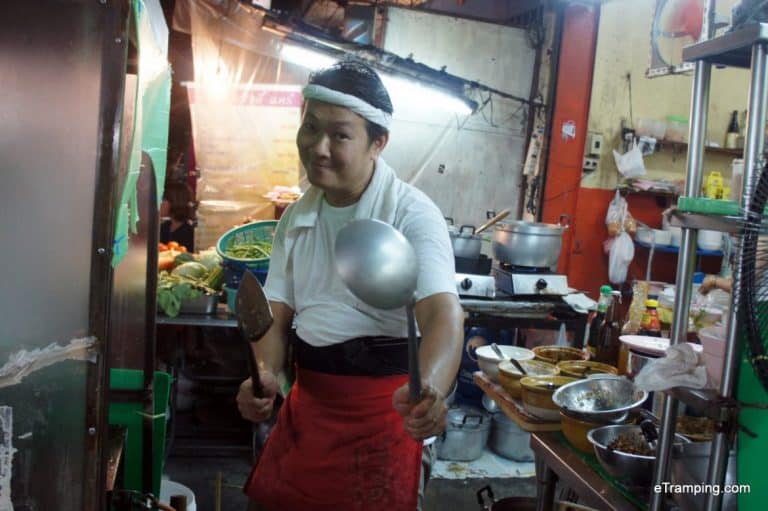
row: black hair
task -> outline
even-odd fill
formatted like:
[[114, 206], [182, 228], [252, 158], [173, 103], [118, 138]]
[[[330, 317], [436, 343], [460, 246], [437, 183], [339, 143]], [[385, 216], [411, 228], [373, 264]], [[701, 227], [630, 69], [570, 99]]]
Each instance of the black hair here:
[[[354, 96], [385, 112], [393, 114], [393, 107], [387, 90], [378, 74], [370, 67], [363, 63], [355, 61], [342, 61], [330, 67], [316, 71], [310, 75], [308, 83], [321, 86]], [[388, 133], [388, 129], [366, 119], [366, 131], [371, 142]]]
[[177, 221], [184, 222], [194, 218], [194, 194], [190, 186], [184, 182], [168, 182], [164, 190], [163, 199], [170, 203], [170, 217]]

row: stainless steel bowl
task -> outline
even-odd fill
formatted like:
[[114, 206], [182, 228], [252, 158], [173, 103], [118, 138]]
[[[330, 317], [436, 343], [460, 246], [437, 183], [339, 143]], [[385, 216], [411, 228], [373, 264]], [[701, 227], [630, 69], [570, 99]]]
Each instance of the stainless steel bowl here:
[[610, 375], [596, 375], [588, 379], [580, 380], [560, 387], [552, 396], [553, 402], [569, 415], [592, 421], [603, 422], [617, 422], [625, 419], [629, 411], [639, 406], [646, 400], [648, 393], [635, 387], [634, 383], [624, 378]]
[[[620, 435], [639, 435], [642, 439], [642, 431], [639, 425], [610, 425], [590, 430], [587, 434], [587, 438], [594, 448], [595, 454], [600, 464], [610, 475], [623, 482], [629, 487], [647, 490], [652, 481], [653, 468], [656, 457], [633, 454], [609, 449], [607, 446]], [[676, 440], [673, 446], [673, 450], [679, 450], [682, 445], [690, 441], [680, 435], [676, 435]]]

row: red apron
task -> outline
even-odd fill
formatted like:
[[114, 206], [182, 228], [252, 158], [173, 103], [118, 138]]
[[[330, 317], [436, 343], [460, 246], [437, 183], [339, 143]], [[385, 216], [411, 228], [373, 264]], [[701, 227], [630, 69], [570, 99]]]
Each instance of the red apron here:
[[379, 377], [330, 375], [298, 368], [295, 384], [279, 412], [277, 423], [269, 436], [263, 451], [246, 484], [245, 491], [249, 497], [271, 511], [363, 511], [412, 511], [416, 509], [420, 476], [422, 443], [411, 438], [404, 429], [403, 419], [392, 407], [392, 396], [395, 390], [407, 382], [405, 375]]

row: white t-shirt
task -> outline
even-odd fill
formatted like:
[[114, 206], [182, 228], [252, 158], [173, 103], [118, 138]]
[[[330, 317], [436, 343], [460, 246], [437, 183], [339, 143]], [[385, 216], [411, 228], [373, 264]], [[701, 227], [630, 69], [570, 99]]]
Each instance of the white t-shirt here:
[[[404, 337], [408, 335], [405, 309], [381, 310], [365, 304], [351, 293], [336, 272], [334, 261], [334, 245], [337, 233], [345, 223], [354, 218], [360, 203], [348, 207], [334, 208], [323, 199], [318, 201], [317, 218], [313, 227], [301, 228], [290, 249], [286, 248], [286, 235], [295, 216], [286, 211], [276, 233], [265, 291], [270, 300], [283, 302], [296, 312], [295, 323], [299, 337], [309, 344], [319, 347], [335, 344], [360, 336], [381, 336]], [[419, 276], [415, 295], [417, 301], [438, 293], [456, 294], [453, 252], [445, 222], [439, 210], [429, 198], [415, 187], [399, 182], [396, 210], [393, 225], [409, 239], [415, 249], [419, 266]], [[285, 257], [288, 253], [288, 264], [280, 264], [280, 257]]]

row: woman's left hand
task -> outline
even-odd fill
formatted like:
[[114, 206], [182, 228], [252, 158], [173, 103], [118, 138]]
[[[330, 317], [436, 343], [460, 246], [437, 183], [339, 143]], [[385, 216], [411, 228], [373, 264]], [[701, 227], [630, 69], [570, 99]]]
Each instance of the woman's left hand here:
[[447, 407], [442, 392], [425, 383], [422, 386], [422, 393], [419, 401], [412, 403], [409, 399], [408, 383], [397, 389], [393, 395], [393, 405], [395, 409], [404, 419], [404, 425], [407, 432], [414, 438], [418, 440], [441, 434], [446, 427]]

